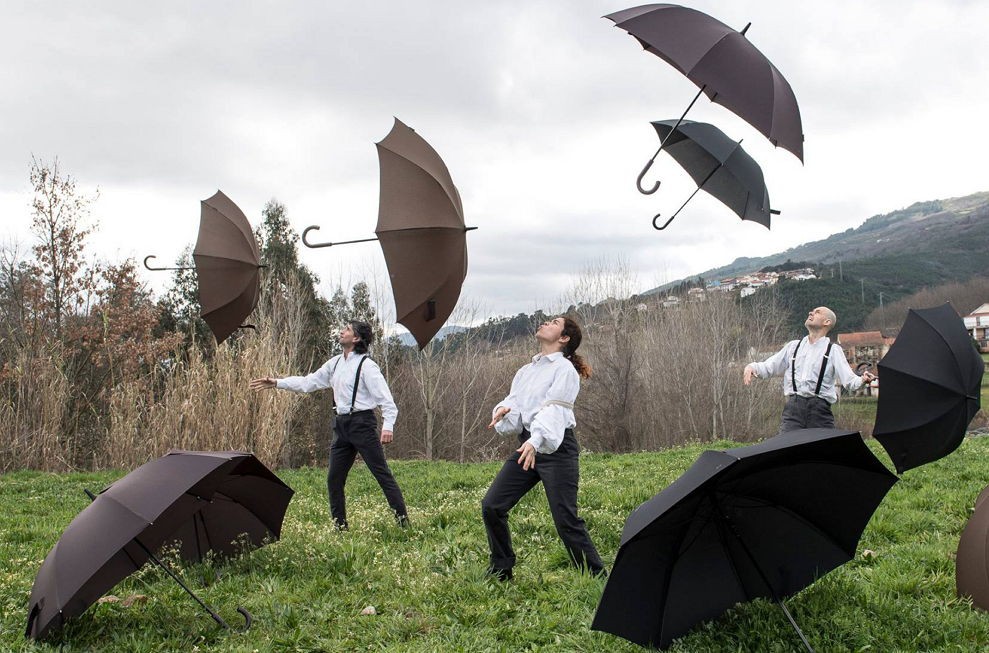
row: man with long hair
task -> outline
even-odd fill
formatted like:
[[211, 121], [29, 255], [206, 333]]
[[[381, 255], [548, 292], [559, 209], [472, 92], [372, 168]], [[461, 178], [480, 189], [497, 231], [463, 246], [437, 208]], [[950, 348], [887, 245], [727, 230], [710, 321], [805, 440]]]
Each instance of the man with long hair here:
[[[399, 525], [406, 527], [409, 523], [403, 495], [385, 459], [383, 445], [393, 441], [393, 430], [398, 411], [389, 388], [378, 366], [368, 355], [368, 348], [373, 340], [373, 330], [367, 322], [350, 321], [339, 331], [339, 340], [343, 353], [332, 358], [311, 375], [280, 378], [265, 377], [252, 380], [249, 385], [256, 390], [275, 388], [306, 393], [332, 387], [336, 416], [333, 426], [333, 438], [330, 449], [327, 483], [331, 514], [337, 529], [348, 529], [344, 488], [347, 477], [359, 453], [383, 491]], [[381, 407], [383, 423], [379, 438], [374, 410]]]
[[506, 460], [482, 501], [482, 512], [491, 553], [489, 572], [500, 580], [511, 580], [516, 560], [508, 527], [508, 513], [529, 490], [542, 481], [556, 529], [574, 565], [597, 575], [605, 574], [602, 562], [589, 536], [584, 520], [577, 516], [577, 502], [579, 471], [579, 446], [572, 431], [576, 424], [573, 409], [581, 378], [590, 378], [591, 368], [576, 352], [582, 338], [581, 328], [573, 319], [560, 316], [544, 322], [535, 333], [541, 351], [516, 373], [508, 396], [494, 408], [489, 428], [496, 428], [502, 435], [518, 435], [519, 446]]
[[834, 417], [830, 406], [838, 400], [836, 382], [853, 391], [876, 378], [867, 370], [860, 378], [852, 371], [840, 346], [834, 347], [827, 334], [836, 326], [837, 317], [831, 309], [821, 306], [810, 311], [805, 322], [808, 335], [801, 339], [788, 342], [781, 350], [766, 360], [747, 364], [743, 372], [743, 383], [748, 386], [755, 377], [783, 376], [783, 390], [787, 400], [783, 410], [779, 432], [808, 428], [834, 428]]

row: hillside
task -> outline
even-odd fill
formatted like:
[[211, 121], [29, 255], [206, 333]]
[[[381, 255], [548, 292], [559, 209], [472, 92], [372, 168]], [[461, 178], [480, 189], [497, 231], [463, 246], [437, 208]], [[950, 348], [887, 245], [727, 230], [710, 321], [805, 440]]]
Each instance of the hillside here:
[[[740, 257], [728, 265], [708, 270], [697, 275], [708, 281], [759, 270], [764, 267], [781, 264], [789, 260], [842, 265], [841, 273], [863, 278], [877, 278], [902, 285], [901, 292], [911, 292], [924, 285], [954, 280], [962, 280], [989, 269], [989, 192], [980, 192], [965, 197], [919, 202], [906, 208], [871, 217], [857, 228], [834, 234], [825, 239], [808, 243], [765, 257]], [[642, 293], [649, 294], [667, 289], [683, 281], [679, 280]]]
[[[814, 266], [819, 279], [799, 282], [782, 282], [762, 292], [772, 292], [790, 311], [788, 322], [794, 334], [799, 332], [808, 307], [825, 304], [835, 309], [839, 317], [841, 331], [861, 329], [869, 314], [881, 307], [925, 288], [952, 282], [963, 282], [989, 271], [989, 192], [980, 192], [966, 197], [920, 202], [903, 209], [871, 217], [858, 227], [766, 257], [737, 259], [728, 265], [706, 271], [697, 276], [709, 282], [754, 272], [793, 261], [808, 262]], [[681, 280], [644, 292], [650, 294], [667, 291], [685, 282]]]

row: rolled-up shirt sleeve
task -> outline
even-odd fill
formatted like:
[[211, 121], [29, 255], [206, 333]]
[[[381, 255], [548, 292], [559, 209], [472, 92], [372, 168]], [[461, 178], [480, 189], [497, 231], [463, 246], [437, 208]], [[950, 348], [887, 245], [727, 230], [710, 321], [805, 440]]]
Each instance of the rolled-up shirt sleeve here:
[[785, 372], [788, 361], [788, 351], [792, 349], [793, 343], [791, 342], [786, 345], [778, 352], [764, 361], [760, 362], [752, 362], [749, 364], [759, 377], [767, 378], [773, 376], [781, 375]]
[[858, 389], [863, 385], [863, 381], [861, 377], [855, 374], [848, 363], [844, 353], [840, 346], [833, 346], [831, 354], [832, 362], [835, 370], [835, 374], [841, 385], [850, 391], [854, 391]]
[[398, 414], [398, 409], [385, 379], [379, 367], [374, 361], [367, 359], [362, 372], [362, 379], [375, 404], [380, 407], [382, 412], [383, 430], [393, 431]]
[[282, 378], [276, 380], [276, 388], [302, 393], [307, 393], [331, 387], [334, 364], [338, 357], [333, 357], [325, 363], [317, 370], [309, 375], [301, 376], [291, 376]]
[[574, 426], [574, 419], [572, 406], [579, 392], [580, 377], [575, 368], [567, 361], [558, 362], [559, 368], [547, 392], [545, 402], [533, 418], [529, 429], [530, 437], [526, 442], [533, 446], [537, 452], [546, 454], [555, 452], [563, 440], [566, 428]]

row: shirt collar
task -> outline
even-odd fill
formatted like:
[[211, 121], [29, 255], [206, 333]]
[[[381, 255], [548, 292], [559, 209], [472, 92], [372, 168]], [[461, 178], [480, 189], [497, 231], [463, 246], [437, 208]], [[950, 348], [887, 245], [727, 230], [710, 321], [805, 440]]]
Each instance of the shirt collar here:
[[538, 363], [544, 359], [550, 362], [554, 362], [559, 359], [563, 357], [562, 352], [555, 352], [548, 355], [537, 354], [531, 359], [534, 364]]

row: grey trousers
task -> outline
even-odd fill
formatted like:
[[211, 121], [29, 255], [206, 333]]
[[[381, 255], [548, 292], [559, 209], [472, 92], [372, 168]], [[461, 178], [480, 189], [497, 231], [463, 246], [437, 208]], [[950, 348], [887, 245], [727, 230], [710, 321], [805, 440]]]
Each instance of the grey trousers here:
[[[603, 564], [589, 536], [584, 520], [577, 516], [577, 501], [579, 476], [578, 445], [571, 429], [567, 429], [561, 446], [552, 454], [536, 454], [536, 466], [526, 472], [517, 462], [520, 454], [514, 451], [505, 462], [482, 501], [482, 512], [491, 553], [490, 560], [492, 569], [510, 570], [517, 562], [508, 526], [508, 513], [529, 490], [542, 481], [556, 529], [574, 565], [596, 573], [603, 569]], [[519, 439], [520, 444], [531, 436], [524, 429]]]
[[827, 400], [820, 397], [808, 397], [797, 395], [789, 395], [782, 413], [782, 418], [779, 433], [798, 429], [813, 428], [834, 428], [835, 423], [831, 407]]

